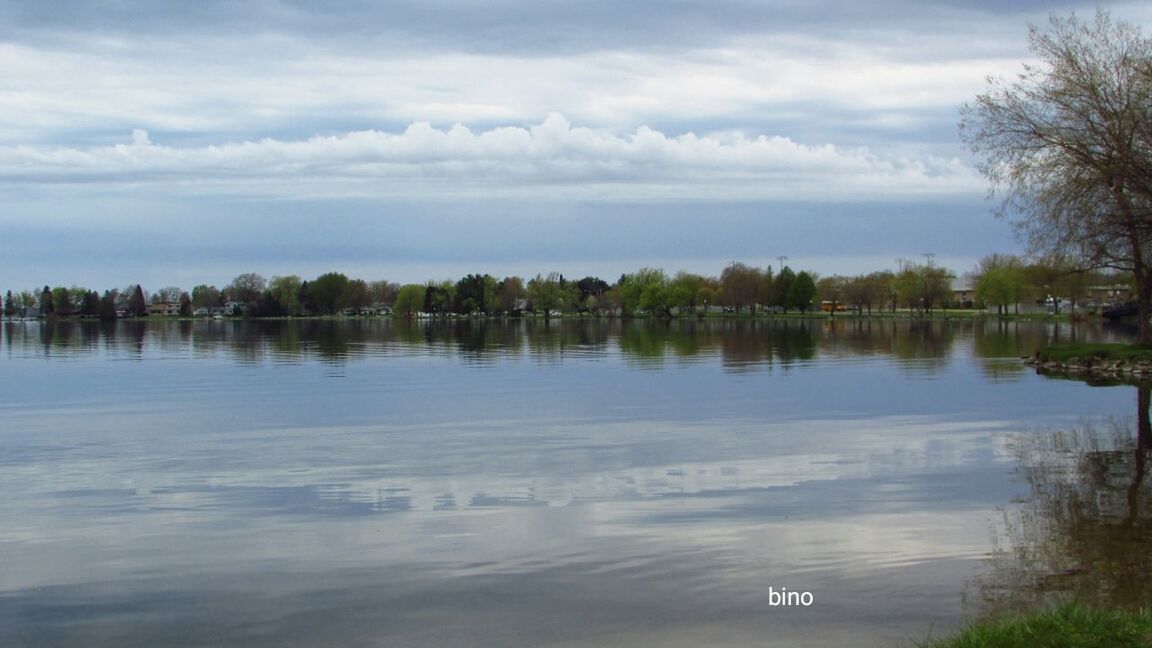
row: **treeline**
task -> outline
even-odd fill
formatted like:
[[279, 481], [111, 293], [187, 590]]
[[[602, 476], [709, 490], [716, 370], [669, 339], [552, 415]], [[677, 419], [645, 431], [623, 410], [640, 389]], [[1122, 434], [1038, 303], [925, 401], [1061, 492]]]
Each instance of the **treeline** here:
[[1083, 268], [1068, 260], [1057, 258], [1031, 260], [1013, 255], [993, 254], [982, 258], [970, 276], [976, 298], [981, 304], [1002, 314], [1018, 309], [1020, 304], [1034, 303], [1053, 299], [1067, 302], [1072, 306], [1078, 306], [1091, 301], [1093, 287], [1107, 289], [1100, 297], [1106, 301], [1121, 302], [1128, 301], [1134, 293], [1133, 279], [1130, 274], [1111, 272], [1107, 273]]
[[365, 281], [332, 271], [306, 281], [295, 275], [276, 276], [269, 280], [256, 273], [243, 273], [222, 288], [202, 283], [188, 292], [174, 286], [148, 294], [139, 284], [100, 293], [83, 288], [45, 287], [38, 291], [7, 292], [2, 306], [5, 317], [74, 317], [108, 319], [145, 316], [152, 310], [168, 315], [188, 316], [214, 314], [259, 317], [315, 316], [390, 312], [396, 316], [513, 315], [529, 312], [551, 317], [559, 313], [667, 317], [723, 310], [734, 313], [781, 313], [852, 309], [859, 313], [903, 309], [929, 313], [939, 307], [999, 306], [1022, 302], [1039, 291], [1060, 293], [1075, 299], [1085, 292], [1090, 279], [1115, 280], [1049, 262], [1032, 261], [1005, 255], [987, 256], [968, 277], [975, 293], [963, 304], [953, 289], [954, 273], [945, 267], [905, 262], [898, 272], [887, 270], [860, 275], [819, 277], [815, 272], [755, 267], [733, 261], [716, 278], [681, 271], [672, 276], [660, 269], [646, 267], [610, 282], [590, 275], [574, 281], [554, 272], [526, 280], [515, 275], [499, 279], [487, 274], [470, 274], [460, 279], [403, 285], [387, 281]]

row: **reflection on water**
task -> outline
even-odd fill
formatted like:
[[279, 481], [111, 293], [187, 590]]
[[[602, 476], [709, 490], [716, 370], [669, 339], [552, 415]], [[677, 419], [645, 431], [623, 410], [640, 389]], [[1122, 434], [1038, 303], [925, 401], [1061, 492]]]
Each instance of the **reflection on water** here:
[[[1132, 447], [1099, 443], [1087, 465], [1053, 442], [1050, 454], [1025, 453], [1039, 424], [1065, 430], [1078, 421], [1098, 422], [1130, 406], [1130, 387], [1096, 388], [1019, 371], [1018, 359], [1053, 339], [1111, 339], [1125, 334], [1064, 324], [794, 320], [769, 322], [414, 322], [309, 320], [296, 322], [6, 323], [0, 328], [0, 493], [0, 645], [248, 644], [267, 645], [888, 645], [947, 630], [965, 620], [961, 595], [975, 576], [1004, 591], [1000, 568], [986, 569], [989, 515], [1032, 491], [1058, 495], [1071, 513], [1028, 529], [1074, 539], [1095, 505], [1113, 527], [1134, 510], [1133, 529], [1147, 517], [1146, 486], [1134, 507], [1120, 509], [1137, 469]], [[813, 592], [811, 608], [773, 608], [767, 592], [784, 587]], [[1043, 563], [1048, 575], [1054, 569], [1095, 571], [1105, 562], [1061, 559]], [[1031, 547], [1023, 534], [1010, 547]]]
[[736, 370], [752, 366], [806, 362], [822, 356], [844, 357], [883, 356], [916, 361], [916, 367], [927, 372], [944, 367], [955, 353], [957, 336], [971, 341], [971, 354], [990, 360], [985, 366], [990, 375], [1022, 370], [1017, 358], [1055, 341], [1104, 341], [1130, 338], [1130, 331], [1064, 323], [1038, 324], [989, 320], [964, 321], [914, 320], [821, 319], [817, 320], [625, 321], [614, 320], [504, 321], [472, 320], [453, 321], [317, 320], [190, 321], [151, 323], [144, 321], [99, 322], [4, 322], [3, 329], [7, 353], [55, 355], [129, 353], [213, 355], [221, 352], [240, 362], [286, 361], [313, 358], [339, 363], [362, 357], [409, 353], [454, 353], [466, 362], [484, 363], [486, 359], [525, 357], [541, 360], [562, 358], [565, 354], [598, 353], [611, 350], [641, 365], [694, 357], [721, 358], [726, 368]]
[[1127, 423], [1112, 422], [1019, 437], [1015, 447], [1020, 473], [1031, 489], [1023, 507], [1006, 514], [997, 534], [997, 551], [992, 561], [992, 570], [977, 581], [985, 614], [994, 615], [1039, 608], [1072, 601], [1108, 608], [1142, 609], [1152, 603], [1152, 551], [1152, 483], [1147, 474], [1152, 445], [1152, 426], [1149, 421], [1150, 383], [1136, 385], [1136, 416]]

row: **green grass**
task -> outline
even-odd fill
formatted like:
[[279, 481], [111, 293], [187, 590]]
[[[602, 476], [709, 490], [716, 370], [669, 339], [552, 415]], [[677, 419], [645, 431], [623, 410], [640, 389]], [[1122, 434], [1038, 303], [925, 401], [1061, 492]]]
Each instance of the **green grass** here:
[[920, 648], [1152, 648], [1152, 615], [1146, 611], [1134, 612], [1093, 610], [1072, 604], [1051, 611], [1015, 618], [973, 624], [952, 637], [915, 644]]
[[1073, 359], [1082, 359], [1093, 358], [1103, 360], [1120, 360], [1129, 361], [1152, 360], [1152, 345], [1130, 344], [1062, 344], [1048, 347], [1038, 352], [1039, 359], [1046, 361], [1054, 361], [1061, 362]]

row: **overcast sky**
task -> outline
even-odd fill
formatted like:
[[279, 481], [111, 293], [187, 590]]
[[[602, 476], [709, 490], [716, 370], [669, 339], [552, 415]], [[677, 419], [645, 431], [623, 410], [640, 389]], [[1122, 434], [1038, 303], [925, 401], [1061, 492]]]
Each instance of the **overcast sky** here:
[[[79, 284], [100, 290], [139, 282], [150, 288], [228, 282], [239, 273], [316, 275], [333, 270], [369, 280], [419, 281], [458, 277], [465, 273], [601, 275], [609, 280], [645, 265], [717, 274], [731, 260], [776, 267], [780, 255], [793, 267], [832, 275], [897, 267], [897, 258], [926, 259], [966, 272], [984, 253], [1019, 250], [1008, 224], [993, 218], [984, 182], [957, 136], [958, 108], [984, 88], [986, 75], [1012, 76], [1028, 58], [1027, 27], [1074, 10], [1089, 17], [1095, 5], [1034, 0], [957, 1], [545, 0], [409, 0], [325, 4], [291, 0], [0, 1], [0, 289]], [[1146, 1], [1104, 4], [1115, 17], [1151, 29], [1152, 9]]]

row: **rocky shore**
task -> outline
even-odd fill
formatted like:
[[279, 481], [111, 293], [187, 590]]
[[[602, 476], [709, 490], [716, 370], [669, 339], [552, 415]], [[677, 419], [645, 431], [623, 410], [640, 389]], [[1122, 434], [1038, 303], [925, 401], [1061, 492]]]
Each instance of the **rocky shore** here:
[[1131, 380], [1141, 380], [1152, 379], [1152, 360], [1145, 359], [1133, 360], [1104, 358], [1095, 356], [1075, 357], [1062, 360], [1047, 359], [1038, 353], [1034, 356], [1023, 358], [1024, 364], [1034, 368], [1040, 373], [1048, 373], [1080, 377], [1089, 377], [1098, 379]]

